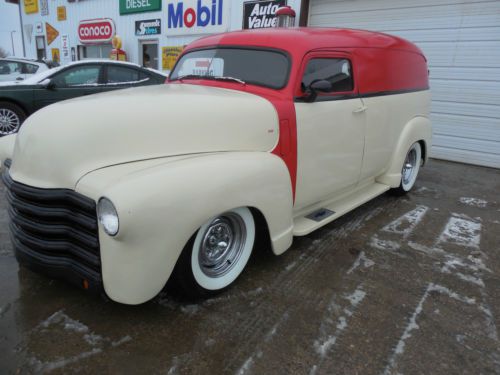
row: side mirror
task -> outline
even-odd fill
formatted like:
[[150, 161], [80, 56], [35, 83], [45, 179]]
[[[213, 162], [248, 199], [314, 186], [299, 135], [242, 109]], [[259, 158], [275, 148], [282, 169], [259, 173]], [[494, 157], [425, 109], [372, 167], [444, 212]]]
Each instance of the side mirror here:
[[55, 85], [50, 78], [47, 78], [40, 82], [40, 85], [47, 89], [51, 90], [55, 88]]
[[306, 90], [306, 95], [305, 100], [308, 102], [312, 102], [316, 100], [319, 91], [320, 92], [329, 92], [331, 91], [333, 87], [331, 83], [329, 81], [325, 80], [314, 80], [309, 86]]

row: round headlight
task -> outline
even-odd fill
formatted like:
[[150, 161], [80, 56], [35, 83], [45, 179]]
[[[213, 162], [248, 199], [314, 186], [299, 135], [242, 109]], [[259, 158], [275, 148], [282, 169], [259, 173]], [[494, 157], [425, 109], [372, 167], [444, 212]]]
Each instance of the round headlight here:
[[111, 236], [115, 236], [119, 230], [119, 220], [117, 211], [113, 204], [109, 199], [105, 198], [100, 198], [97, 207], [98, 219], [107, 234]]

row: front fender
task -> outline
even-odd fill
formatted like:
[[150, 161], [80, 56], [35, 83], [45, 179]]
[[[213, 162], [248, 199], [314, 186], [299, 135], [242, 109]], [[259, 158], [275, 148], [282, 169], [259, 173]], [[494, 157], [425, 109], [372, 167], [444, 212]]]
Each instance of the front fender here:
[[110, 298], [121, 303], [138, 304], [153, 298], [165, 285], [186, 243], [202, 224], [212, 217], [230, 209], [244, 206], [257, 208], [266, 219], [275, 253], [280, 253], [287, 249], [292, 241], [292, 212], [293, 200], [289, 173], [283, 161], [273, 154], [262, 152], [230, 152], [215, 154], [207, 154], [188, 157], [135, 163], [102, 169], [91, 173], [80, 180], [76, 188], [77, 191], [96, 200], [103, 196], [111, 199], [120, 215], [120, 231], [116, 237], [109, 237], [100, 227], [99, 232], [104, 288]]
[[404, 161], [408, 151], [413, 143], [420, 141], [424, 142], [425, 152], [425, 157], [424, 162], [427, 161], [431, 146], [432, 134], [432, 128], [429, 118], [422, 116], [416, 116], [406, 124], [401, 132], [387, 170], [384, 174], [376, 179], [379, 182], [394, 188], [399, 187], [401, 180], [401, 173]]
[[3, 167], [3, 163], [4, 163], [6, 159], [12, 158], [13, 153], [17, 134], [13, 134], [11, 135], [5, 136], [1, 138], [0, 139], [0, 171], [2, 171]]

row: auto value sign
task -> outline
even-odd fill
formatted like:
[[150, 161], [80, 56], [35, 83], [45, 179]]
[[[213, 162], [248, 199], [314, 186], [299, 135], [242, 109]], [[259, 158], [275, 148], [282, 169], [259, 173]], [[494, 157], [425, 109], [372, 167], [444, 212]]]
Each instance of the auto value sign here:
[[286, 0], [276, 0], [272, 1], [250, 1], [244, 3], [243, 14], [243, 29], [253, 29], [275, 27], [277, 20], [275, 13], [279, 7], [286, 5]]
[[111, 41], [111, 40], [115, 34], [115, 28], [113, 20], [104, 18], [100, 19], [86, 20], [80, 21], [78, 28], [78, 34], [80, 42], [85, 44], [98, 43], [103, 43]]
[[191, 35], [222, 32], [227, 31], [229, 24], [229, 10], [230, 0], [183, 0], [181, 1], [169, 1], [167, 5], [167, 23], [168, 35]]
[[143, 36], [161, 34], [161, 20], [159, 19], [151, 19], [149, 20], [136, 21], [135, 24], [135, 35], [139, 36]]
[[136, 13], [143, 12], [157, 11], [161, 10], [162, 0], [120, 0], [119, 3], [120, 15]]

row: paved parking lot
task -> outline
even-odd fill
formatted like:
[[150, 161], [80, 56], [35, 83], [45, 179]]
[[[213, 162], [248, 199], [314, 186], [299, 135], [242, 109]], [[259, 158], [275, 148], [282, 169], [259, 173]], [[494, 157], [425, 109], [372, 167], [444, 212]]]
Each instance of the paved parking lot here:
[[216, 374], [500, 374], [500, 347], [497, 323], [500, 311], [500, 171], [432, 160], [422, 171], [414, 192], [403, 198], [384, 195], [309, 236], [296, 239], [292, 248], [281, 257], [275, 257], [266, 249], [258, 249], [245, 273], [231, 290], [217, 298], [191, 305], [175, 301], [167, 292], [143, 306], [124, 306], [90, 296], [63, 283], [50, 280], [18, 267], [9, 244], [3, 185], [0, 194], [0, 373], [34, 373]]

